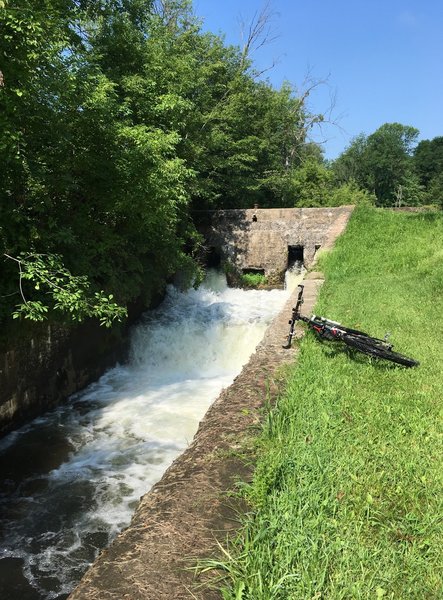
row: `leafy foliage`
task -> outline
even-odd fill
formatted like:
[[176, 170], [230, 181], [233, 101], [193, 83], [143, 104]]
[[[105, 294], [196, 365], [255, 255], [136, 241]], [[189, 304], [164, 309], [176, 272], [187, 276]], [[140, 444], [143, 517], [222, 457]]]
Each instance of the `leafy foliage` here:
[[361, 135], [354, 139], [350, 146], [335, 162], [333, 167], [339, 181], [344, 182], [354, 181], [361, 187], [369, 192], [374, 193], [377, 199], [377, 206], [387, 206], [398, 204], [417, 205], [423, 202], [423, 191], [414, 169], [412, 153], [419, 132], [415, 128], [397, 123], [386, 123], [369, 136]]
[[329, 206], [353, 205], [357, 206], [366, 205], [376, 205], [376, 197], [365, 189], [361, 189], [352, 179], [348, 182], [340, 185], [332, 190], [329, 197]]
[[110, 327], [114, 320], [119, 320], [127, 314], [125, 309], [117, 305], [113, 300], [113, 294], [107, 295], [103, 292], [94, 292], [92, 299], [88, 294], [90, 283], [86, 276], [73, 276], [63, 265], [59, 256], [53, 255], [23, 255], [18, 258], [6, 256], [17, 263], [20, 275], [19, 285], [22, 301], [17, 307], [12, 318], [18, 318], [22, 316], [33, 321], [43, 321], [48, 311], [47, 305], [41, 300], [27, 300], [23, 288], [25, 281], [32, 282], [34, 290], [42, 294], [49, 294], [52, 298], [54, 309], [64, 312], [71, 313], [73, 320], [80, 321], [87, 317], [95, 317], [104, 325]]
[[[139, 0], [113, 1], [42, 0], [37, 6], [30, 0], [5, 0], [1, 6], [0, 70], [0, 160], [4, 174], [0, 191], [0, 245], [3, 255], [17, 258], [34, 282], [44, 267], [34, 257], [56, 257], [58, 267], [65, 270], [65, 290], [73, 295], [70, 313], [77, 319], [86, 313], [78, 303], [74, 288], [90, 306], [97, 304], [96, 294], [112, 295], [121, 307], [141, 296], [147, 304], [176, 270], [186, 270], [190, 281], [197, 267], [191, 256], [199, 240], [192, 221], [192, 211], [210, 208], [251, 206], [255, 201], [266, 207], [282, 203], [291, 171], [299, 166], [308, 129], [318, 118], [306, 109], [306, 95], [299, 95], [287, 84], [277, 91], [266, 82], [256, 79], [248, 53], [224, 43], [221, 37], [202, 32], [188, 0], [145, 1]], [[0, 265], [0, 319], [13, 312], [18, 291], [16, 265], [5, 259]], [[39, 318], [50, 313], [60, 300], [27, 286], [27, 315]], [[56, 276], [50, 265], [47, 276]]]
[[295, 201], [297, 206], [310, 207], [308, 206], [317, 207], [323, 206], [329, 204], [330, 195], [334, 186], [334, 176], [331, 170], [327, 168], [324, 164], [314, 159], [310, 158], [305, 161], [293, 174], [291, 182], [291, 194]]
[[443, 207], [443, 137], [439, 136], [431, 140], [424, 140], [419, 143], [414, 151], [414, 167], [422, 186], [426, 187], [426, 202], [430, 204], [439, 204]]

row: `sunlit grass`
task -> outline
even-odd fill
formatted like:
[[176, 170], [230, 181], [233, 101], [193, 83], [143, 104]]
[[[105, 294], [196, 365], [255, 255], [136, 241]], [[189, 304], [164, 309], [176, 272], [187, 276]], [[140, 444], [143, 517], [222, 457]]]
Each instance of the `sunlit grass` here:
[[245, 273], [240, 276], [241, 285], [246, 288], [257, 288], [264, 285], [268, 283], [266, 276], [260, 273]]
[[439, 599], [443, 597], [443, 421], [442, 417], [443, 363], [443, 215], [401, 214], [366, 208], [358, 210], [333, 252], [321, 260], [326, 280], [315, 312], [381, 337], [389, 330], [395, 350], [421, 361], [419, 368], [407, 369], [324, 344], [309, 335], [304, 338], [298, 363], [289, 374], [286, 393], [268, 416], [258, 446], [258, 460], [253, 483], [245, 489], [251, 509], [238, 540], [233, 542], [220, 566], [228, 576], [223, 598], [241, 600], [386, 598], [393, 599]]

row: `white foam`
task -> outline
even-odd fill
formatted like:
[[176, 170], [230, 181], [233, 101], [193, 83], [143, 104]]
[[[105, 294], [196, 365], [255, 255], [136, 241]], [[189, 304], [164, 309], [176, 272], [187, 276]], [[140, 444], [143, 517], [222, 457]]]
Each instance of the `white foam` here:
[[286, 271], [285, 276], [285, 289], [292, 292], [302, 281], [306, 272], [306, 269], [302, 261], [295, 261], [293, 265]]
[[[109, 539], [129, 523], [136, 502], [162, 475], [166, 469], [191, 441], [204, 414], [223, 388], [231, 384], [263, 336], [266, 326], [283, 305], [289, 291], [245, 291], [228, 288], [220, 276], [211, 275], [213, 290], [208, 285], [183, 293], [170, 286], [163, 305], [149, 314], [133, 332], [130, 364], [112, 369], [83, 392], [72, 399], [72, 403], [39, 420], [39, 427], [53, 419], [53, 427], [61, 427], [73, 451], [61, 465], [35, 481], [41, 488], [23, 506], [25, 518], [12, 524], [4, 552], [9, 556], [22, 556], [25, 561], [25, 572], [30, 583], [40, 589], [43, 597], [51, 598], [73, 586], [98, 551], [89, 547], [91, 534], [108, 535]], [[42, 574], [59, 579], [49, 590]], [[30, 502], [35, 503], [31, 515]]]

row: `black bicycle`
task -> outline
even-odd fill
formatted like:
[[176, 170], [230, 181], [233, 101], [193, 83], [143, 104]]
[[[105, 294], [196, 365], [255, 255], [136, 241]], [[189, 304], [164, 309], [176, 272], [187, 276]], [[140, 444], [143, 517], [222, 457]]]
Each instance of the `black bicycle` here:
[[294, 334], [295, 326], [298, 321], [305, 322], [311, 330], [315, 332], [319, 338], [328, 340], [339, 341], [356, 350], [372, 357], [385, 359], [407, 367], [419, 366], [419, 362], [414, 359], [404, 356], [392, 350], [393, 346], [387, 341], [388, 336], [384, 339], [378, 339], [370, 336], [366, 333], [361, 331], [345, 327], [339, 323], [314, 315], [310, 317], [303, 316], [300, 311], [303, 300], [304, 285], [299, 285], [299, 292], [296, 305], [292, 310], [292, 317], [289, 322], [290, 328], [286, 343], [283, 348], [290, 348]]

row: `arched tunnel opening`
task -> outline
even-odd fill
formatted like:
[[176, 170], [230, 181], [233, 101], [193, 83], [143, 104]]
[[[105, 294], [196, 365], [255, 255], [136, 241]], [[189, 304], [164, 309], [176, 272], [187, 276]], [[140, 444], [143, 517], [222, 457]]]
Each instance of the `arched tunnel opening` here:
[[212, 246], [206, 249], [204, 262], [206, 267], [211, 268], [215, 268], [220, 267], [221, 263], [221, 254], [218, 248]]
[[288, 246], [288, 269], [290, 269], [293, 265], [297, 263], [303, 265], [304, 263], [304, 247], [301, 245], [296, 245], [292, 246]]

